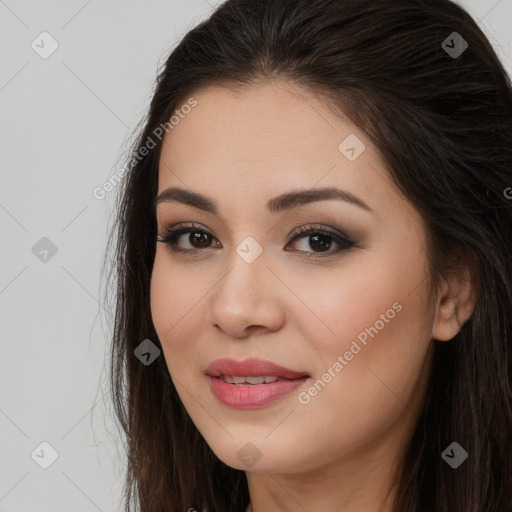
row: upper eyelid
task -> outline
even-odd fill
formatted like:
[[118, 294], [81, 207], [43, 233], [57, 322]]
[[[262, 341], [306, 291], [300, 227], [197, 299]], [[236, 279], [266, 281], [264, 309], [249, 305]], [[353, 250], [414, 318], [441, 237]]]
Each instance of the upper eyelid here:
[[[322, 232], [326, 232], [335, 236], [343, 237], [347, 239], [351, 238], [348, 234], [338, 229], [330, 227], [325, 227], [321, 224], [317, 223], [306, 223], [292, 230], [289, 236], [296, 236], [315, 230]], [[198, 223], [183, 223], [179, 222], [168, 226], [163, 225], [160, 231], [167, 232], [182, 230], [186, 232], [196, 230], [205, 232], [214, 238], [218, 240], [211, 232], [209, 229]]]

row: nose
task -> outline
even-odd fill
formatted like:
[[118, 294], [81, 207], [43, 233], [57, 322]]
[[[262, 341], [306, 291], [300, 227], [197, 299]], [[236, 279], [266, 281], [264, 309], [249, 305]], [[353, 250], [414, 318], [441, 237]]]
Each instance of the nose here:
[[277, 331], [284, 324], [285, 314], [282, 301], [282, 284], [268, 267], [264, 252], [252, 263], [245, 262], [238, 254], [234, 253], [229, 269], [214, 288], [210, 294], [209, 324], [234, 338], [244, 338], [257, 332], [263, 333]]

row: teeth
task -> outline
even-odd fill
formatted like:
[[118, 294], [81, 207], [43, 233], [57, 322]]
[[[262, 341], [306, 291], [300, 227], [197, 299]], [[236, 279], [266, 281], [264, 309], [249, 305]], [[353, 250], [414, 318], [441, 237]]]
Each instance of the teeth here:
[[261, 384], [265, 383], [265, 378], [264, 376], [258, 377], [260, 376], [252, 376], [250, 377], [246, 377], [245, 380], [247, 382], [250, 384]]
[[240, 376], [220, 376], [224, 381], [231, 384], [250, 384], [254, 385], [257, 384], [269, 383], [277, 381], [279, 377], [271, 376], [246, 376], [248, 377]]

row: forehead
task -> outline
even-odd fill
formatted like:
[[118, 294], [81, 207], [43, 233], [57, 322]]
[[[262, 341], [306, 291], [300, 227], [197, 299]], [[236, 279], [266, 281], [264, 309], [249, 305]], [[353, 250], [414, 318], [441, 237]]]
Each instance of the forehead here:
[[199, 91], [192, 96], [198, 104], [186, 114], [181, 116], [178, 122], [165, 137], [160, 158], [160, 188], [166, 186], [176, 178], [170, 170], [184, 173], [195, 182], [206, 180], [210, 186], [215, 178], [233, 179], [242, 177], [253, 180], [268, 180], [269, 173], [277, 179], [306, 181], [310, 186], [331, 168], [344, 168], [344, 172], [357, 172], [364, 178], [361, 162], [349, 161], [340, 151], [340, 143], [350, 136], [355, 137], [364, 145], [364, 163], [382, 168], [382, 163], [376, 150], [366, 136], [347, 117], [333, 112], [324, 100], [289, 82], [274, 81], [250, 86], [213, 86]]
[[[251, 86], [233, 87], [216, 86], [201, 90], [190, 96], [198, 103], [174, 127], [164, 138], [159, 162], [158, 195], [170, 187], [184, 188], [207, 196], [220, 205], [220, 217], [238, 223], [255, 222], [254, 215], [266, 215], [268, 201], [290, 191], [335, 187], [361, 198], [380, 218], [391, 224], [404, 219], [413, 223], [422, 221], [414, 207], [393, 182], [377, 149], [368, 137], [341, 112], [335, 111], [321, 98], [293, 85], [281, 82], [271, 82]], [[355, 159], [346, 157], [347, 141], [355, 148], [360, 150]], [[334, 203], [326, 202], [325, 208], [334, 208]]]

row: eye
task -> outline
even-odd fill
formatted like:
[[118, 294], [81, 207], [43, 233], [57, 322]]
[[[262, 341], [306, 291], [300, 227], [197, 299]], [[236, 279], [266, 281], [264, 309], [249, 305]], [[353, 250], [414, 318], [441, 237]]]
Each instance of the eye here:
[[[306, 225], [299, 228], [292, 233], [290, 243], [303, 239], [310, 239], [308, 243], [303, 243], [303, 249], [292, 252], [306, 253], [306, 257], [319, 257], [330, 256], [349, 249], [356, 244], [351, 239], [342, 232], [333, 231], [311, 225]], [[222, 247], [216, 238], [199, 225], [191, 223], [186, 225], [182, 224], [165, 228], [162, 234], [159, 235], [158, 241], [167, 245], [172, 252], [179, 253], [183, 253], [196, 254], [203, 249], [211, 248], [212, 241], [216, 241], [216, 247]], [[191, 246], [183, 248], [178, 242], [182, 238]], [[338, 247], [330, 251], [333, 240]], [[305, 248], [307, 248], [313, 249], [312, 253]]]
[[[171, 251], [180, 253], [195, 252], [204, 248], [208, 248], [212, 240], [217, 240], [210, 233], [204, 230], [201, 226], [192, 223], [185, 225], [179, 225], [176, 227], [170, 226], [172, 227], [165, 228], [158, 241], [167, 245]], [[184, 249], [178, 246], [178, 240], [186, 234], [188, 234], [187, 241], [191, 246], [190, 248], [186, 248]]]
[[[356, 244], [348, 236], [341, 232], [328, 230], [323, 228], [312, 225], [305, 225], [294, 231], [292, 241], [304, 239], [303, 248], [320, 249], [321, 252], [301, 250], [298, 252], [307, 252], [306, 257], [324, 257], [333, 255], [349, 249]], [[338, 245], [337, 249], [329, 251], [333, 240]], [[309, 243], [305, 242], [309, 237]]]

